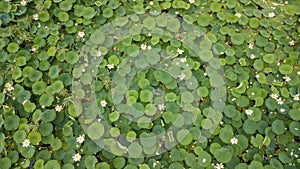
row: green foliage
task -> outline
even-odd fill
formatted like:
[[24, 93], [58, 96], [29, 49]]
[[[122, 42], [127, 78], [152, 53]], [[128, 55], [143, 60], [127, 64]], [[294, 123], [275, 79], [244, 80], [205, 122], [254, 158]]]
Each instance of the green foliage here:
[[[80, 168], [108, 168], [143, 169], [158, 168], [181, 169], [216, 168], [217, 162], [227, 168], [244, 169], [299, 168], [300, 108], [299, 97], [300, 90], [299, 39], [299, 29], [300, 1], [279, 2], [255, 0], [251, 1], [243, 0], [210, 1], [198, 0], [149, 1], [141, 0], [130, 1], [106, 0], [87, 1], [65, 0], [31, 0], [10, 2], [2, 0], [0, 4], [0, 90], [0, 110], [0, 169], [15, 168], [61, 168], [65, 169]], [[75, 160], [76, 153], [80, 153], [80, 159]]]

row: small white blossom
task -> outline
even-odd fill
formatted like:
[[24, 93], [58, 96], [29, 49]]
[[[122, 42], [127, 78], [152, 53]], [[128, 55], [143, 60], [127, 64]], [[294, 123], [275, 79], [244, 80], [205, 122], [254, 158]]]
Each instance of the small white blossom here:
[[255, 75], [256, 78], [260, 78], [260, 75], [258, 74]]
[[105, 107], [107, 104], [108, 103], [104, 100], [103, 99], [100, 103], [102, 107]]
[[101, 51], [97, 51], [96, 57], [97, 55], [98, 57], [102, 55], [102, 52]]
[[275, 17], [275, 13], [273, 12], [272, 12], [267, 15], [271, 18]]
[[158, 107], [159, 110], [161, 111], [165, 110], [165, 107], [167, 107], [163, 104], [159, 104]]
[[293, 96], [293, 100], [295, 101], [299, 101], [300, 99], [299, 94], [297, 94]]
[[279, 97], [277, 94], [272, 93], [270, 96], [271, 98], [276, 99]]
[[288, 76], [284, 76], [283, 78], [286, 82], [290, 82], [291, 80], [292, 79]]
[[29, 139], [25, 139], [22, 143], [22, 147], [29, 147], [30, 145], [30, 140]]
[[75, 162], [80, 161], [81, 157], [82, 156], [78, 153], [77, 153], [72, 156], [74, 157], [72, 157]]
[[277, 61], [277, 66], [280, 66], [281, 64], [280, 60]]
[[177, 11], [175, 11], [175, 14], [178, 15], [180, 13]]
[[79, 31], [78, 33], [78, 37], [82, 38], [86, 35], [85, 34], [83, 31]]
[[241, 13], [236, 13], [235, 16], [239, 18], [242, 16]]
[[202, 159], [202, 163], [204, 163], [208, 160], [205, 158], [204, 158]]
[[217, 163], [214, 167], [216, 169], [223, 169], [224, 167], [225, 166], [221, 163]]
[[153, 48], [150, 46], [148, 46], [147, 49], [150, 50]]
[[300, 75], [300, 71], [297, 71], [297, 74]]
[[79, 135], [76, 139], [77, 142], [81, 144], [82, 143], [85, 141], [85, 136], [83, 135]]
[[150, 1], [149, 4], [152, 5], [154, 4], [153, 1]]
[[254, 45], [254, 43], [249, 43], [248, 46], [249, 49], [253, 49]]
[[188, 60], [186, 58], [182, 58], [181, 57], [180, 62], [184, 63]]
[[277, 99], [276, 100], [279, 105], [282, 105], [284, 103], [282, 99], [281, 98], [279, 98]]
[[114, 64], [107, 64], [108, 69], [113, 69], [114, 68]]
[[146, 50], [147, 49], [147, 45], [143, 44], [142, 43], [141, 48], [142, 50]]
[[36, 48], [31, 48], [31, 51], [34, 52], [36, 51]]
[[286, 111], [286, 109], [282, 108], [280, 108], [280, 112], [282, 113]]
[[155, 161], [153, 164], [153, 167], [154, 169], [157, 164]]
[[55, 111], [59, 112], [64, 108], [60, 105], [56, 105], [55, 107]]
[[34, 14], [33, 17], [34, 20], [38, 20], [38, 14]]
[[25, 0], [21, 0], [20, 2], [21, 6], [26, 6], [27, 4], [27, 2]]
[[6, 83], [5, 86], [7, 90], [8, 92], [9, 90], [9, 92], [14, 90], [14, 86], [13, 88], [12, 84], [8, 83]]
[[293, 40], [289, 42], [290, 47], [291, 46], [294, 46], [295, 45], [295, 41]]
[[245, 111], [246, 115], [250, 115], [249, 116], [253, 115], [253, 112], [255, 111], [248, 109], [246, 110]]
[[238, 144], [238, 139], [234, 137], [230, 139], [231, 144]]
[[189, 0], [190, 5], [191, 4], [195, 3], [195, 0]]
[[184, 51], [178, 48], [177, 50], [178, 54], [183, 54]]
[[250, 57], [250, 59], [255, 59], [257, 57], [253, 54], [251, 54]]
[[180, 80], [184, 80], [186, 76], [184, 73], [182, 73], [178, 76]]

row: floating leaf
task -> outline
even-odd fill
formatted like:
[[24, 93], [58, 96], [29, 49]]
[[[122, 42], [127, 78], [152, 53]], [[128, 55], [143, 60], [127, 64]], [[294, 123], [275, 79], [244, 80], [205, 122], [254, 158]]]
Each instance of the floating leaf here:
[[19, 49], [19, 45], [17, 43], [13, 42], [11, 43], [9, 43], [7, 47], [8, 52], [12, 53], [16, 53]]
[[272, 122], [272, 130], [275, 134], [280, 135], [284, 133], [285, 129], [284, 122], [282, 120], [278, 120], [278, 119]]
[[279, 72], [285, 75], [290, 74], [293, 72], [293, 67], [291, 65], [287, 64], [281, 64], [279, 67]]
[[230, 161], [233, 155], [231, 151], [227, 148], [221, 147], [223, 148], [217, 149], [214, 153], [214, 155], [218, 162], [222, 163], [226, 163]]
[[38, 13], [38, 19], [42, 22], [46, 22], [50, 19], [50, 15], [49, 15], [48, 11], [42, 11]]
[[240, 45], [243, 44], [244, 40], [245, 40], [244, 36], [240, 33], [236, 33], [232, 35], [231, 38], [232, 43], [236, 45]]
[[54, 100], [53, 96], [48, 94], [43, 94], [39, 99], [39, 103], [43, 106], [47, 106], [47, 107], [51, 105]]
[[30, 140], [31, 144], [36, 145], [41, 141], [41, 134], [38, 132], [30, 132], [28, 135], [28, 139]]
[[19, 127], [20, 119], [17, 115], [11, 115], [4, 118], [4, 128], [7, 130], [15, 130]]
[[219, 136], [221, 140], [225, 143], [230, 143], [230, 139], [233, 138], [234, 135], [233, 130], [231, 126], [228, 125], [226, 126], [220, 130], [220, 134]]
[[104, 135], [104, 126], [100, 123], [96, 122], [92, 124], [87, 128], [87, 133], [90, 138], [94, 140], [96, 140], [100, 138]]

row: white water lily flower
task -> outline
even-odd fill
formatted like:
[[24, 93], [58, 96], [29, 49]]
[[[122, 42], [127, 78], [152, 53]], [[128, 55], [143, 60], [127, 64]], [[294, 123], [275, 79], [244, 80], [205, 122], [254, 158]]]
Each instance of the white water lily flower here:
[[249, 57], [251, 58], [249, 59], [255, 59], [257, 57], [253, 54], [252, 53]]
[[142, 50], [146, 50], [147, 49], [147, 45], [143, 44], [142, 43], [141, 48]]
[[183, 54], [184, 51], [178, 48], [177, 50], [178, 54]]
[[216, 169], [223, 169], [224, 167], [225, 166], [221, 163], [217, 163], [214, 167]]
[[239, 18], [242, 16], [241, 13], [236, 13], [235, 16]]
[[238, 144], [238, 139], [234, 137], [230, 139], [231, 144]]
[[182, 58], [181, 57], [180, 62], [184, 63], [188, 60], [186, 58]]
[[102, 55], [102, 52], [101, 51], [97, 51], [96, 57], [97, 55], [98, 57]]
[[295, 41], [293, 40], [289, 42], [290, 47], [291, 46], [294, 46], [295, 45]]
[[100, 103], [102, 107], [105, 107], [107, 104], [108, 103], [104, 100], [103, 99]]
[[29, 139], [25, 139], [22, 143], [22, 147], [29, 147], [30, 145], [30, 140]]
[[186, 76], [184, 73], [182, 73], [178, 76], [180, 80], [184, 80]]
[[60, 105], [56, 105], [55, 107], [55, 111], [59, 112], [64, 108]]
[[272, 93], [270, 96], [271, 98], [276, 99], [279, 97], [277, 94]]
[[284, 76], [283, 78], [286, 82], [290, 82], [291, 80], [292, 79], [288, 76]]
[[85, 34], [83, 31], [79, 31], [78, 33], [78, 37], [82, 38], [86, 35]]
[[248, 46], [249, 49], [253, 49], [254, 45], [254, 43], [249, 43]]
[[300, 99], [299, 94], [297, 94], [293, 96], [293, 100], [295, 101], [299, 101]]
[[245, 111], [246, 115], [250, 115], [249, 116], [253, 115], [253, 112], [255, 111], [248, 109], [246, 110]]
[[5, 85], [7, 91], [9, 91], [9, 92], [14, 90], [14, 87], [11, 85], [13, 84], [7, 83]]
[[34, 20], [38, 20], [38, 14], [34, 14], [33, 17]]
[[284, 102], [281, 98], [277, 98], [279, 99], [276, 99], [277, 103], [280, 105], [284, 104]]
[[27, 2], [25, 0], [21, 0], [20, 2], [21, 6], [26, 6], [27, 4]]
[[272, 12], [267, 15], [271, 18], [275, 17], [275, 13], [273, 12]]
[[191, 4], [194, 4], [195, 2], [195, 0], [189, 0], [190, 5]]
[[167, 107], [163, 104], [159, 104], [158, 107], [159, 110], [161, 111], [165, 110], [165, 107]]
[[81, 157], [82, 156], [78, 153], [77, 153], [72, 156], [74, 157], [72, 157], [75, 162], [80, 161]]
[[114, 64], [107, 64], [108, 69], [113, 69], [114, 68]]
[[80, 135], [76, 138], [76, 142], [80, 143], [80, 144], [84, 142], [85, 140], [85, 136], [84, 135]]

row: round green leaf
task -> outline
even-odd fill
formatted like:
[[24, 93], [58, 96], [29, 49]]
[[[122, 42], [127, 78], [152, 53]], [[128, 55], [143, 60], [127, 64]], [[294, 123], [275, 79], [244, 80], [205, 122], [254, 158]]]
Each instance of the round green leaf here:
[[272, 130], [275, 134], [279, 135], [283, 134], [285, 130], [283, 129], [285, 129], [284, 122], [282, 120], [278, 120], [278, 119], [274, 121], [273, 120], [271, 127], [272, 125]]
[[50, 19], [50, 15], [49, 15], [48, 11], [42, 11], [38, 13], [38, 19], [42, 22], [46, 22]]
[[104, 126], [100, 123], [96, 122], [92, 124], [87, 128], [87, 133], [90, 138], [94, 140], [96, 140], [100, 138], [104, 135]]
[[291, 65], [287, 64], [281, 64], [279, 67], [279, 71], [280, 73], [285, 75], [290, 74], [293, 72], [293, 67]]
[[218, 162], [222, 163], [226, 163], [230, 161], [231, 160], [233, 155], [231, 151], [230, 150], [230, 149], [222, 147], [223, 148], [217, 149], [214, 153], [214, 155]]

